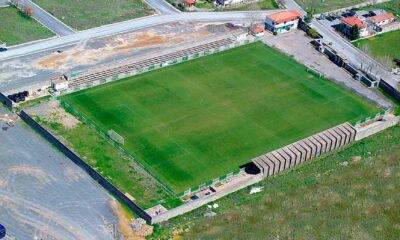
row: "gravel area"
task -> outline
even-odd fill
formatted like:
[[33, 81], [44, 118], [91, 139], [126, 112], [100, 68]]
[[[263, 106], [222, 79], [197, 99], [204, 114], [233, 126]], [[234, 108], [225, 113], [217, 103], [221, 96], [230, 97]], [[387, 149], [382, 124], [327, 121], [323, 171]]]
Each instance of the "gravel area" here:
[[279, 49], [285, 53], [294, 57], [299, 62], [310, 68], [318, 71], [328, 78], [334, 80], [335, 82], [360, 95], [372, 102], [385, 109], [394, 107], [394, 105], [385, 97], [379, 92], [367, 87], [360, 82], [355, 80], [349, 73], [342, 68], [339, 67], [332, 62], [323, 54], [317, 51], [310, 43], [311, 39], [305, 36], [305, 33], [297, 29], [296, 31], [290, 32], [276, 36], [266, 33], [265, 37], [264, 37], [268, 44]]
[[[112, 199], [104, 190], [81, 169], [52, 147], [32, 130], [19, 121], [13, 127], [9, 127], [4, 121], [0, 121], [0, 223], [6, 227], [9, 239], [110, 239], [114, 239], [114, 226], [118, 226], [118, 221], [110, 206]], [[7, 112], [0, 105], [0, 116]]]

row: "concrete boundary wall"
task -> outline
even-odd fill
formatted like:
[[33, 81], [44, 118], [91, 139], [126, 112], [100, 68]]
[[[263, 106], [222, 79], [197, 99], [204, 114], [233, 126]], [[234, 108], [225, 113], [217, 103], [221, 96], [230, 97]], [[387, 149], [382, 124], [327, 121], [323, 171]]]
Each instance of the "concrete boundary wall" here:
[[301, 140], [289, 145], [273, 151], [255, 158], [252, 161], [260, 170], [264, 178], [274, 175], [300, 164], [312, 158], [318, 157], [322, 154], [335, 150], [348, 144], [355, 141], [357, 132], [349, 123], [345, 123], [309, 137]]
[[89, 165], [67, 147], [62, 143], [48, 131], [39, 124], [25, 112], [21, 111], [19, 114], [20, 118], [37, 132], [62, 153], [91, 176], [91, 177], [120, 201], [126, 205], [140, 217], [144, 219], [147, 223], [151, 224], [152, 220], [151, 216], [145, 212], [145, 211], [132, 201], [102, 176]]
[[0, 102], [3, 103], [11, 112], [13, 109], [13, 104], [11, 100], [2, 93], [0, 91]]
[[384, 130], [400, 123], [400, 116], [395, 116], [390, 114], [386, 114], [381, 120], [373, 122], [364, 126], [360, 125], [356, 127], [357, 133], [355, 137], [356, 142], [357, 141], [370, 136]]

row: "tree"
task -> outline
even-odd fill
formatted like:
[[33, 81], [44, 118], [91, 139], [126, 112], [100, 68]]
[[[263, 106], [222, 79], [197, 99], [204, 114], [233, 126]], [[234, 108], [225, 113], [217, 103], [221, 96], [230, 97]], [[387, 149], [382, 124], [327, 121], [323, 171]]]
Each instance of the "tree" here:
[[251, 2], [247, 8], [247, 13], [246, 13], [249, 23], [249, 29], [253, 29], [252, 28], [254, 24], [259, 18], [259, 12], [261, 9], [258, 4], [257, 2]]
[[28, 6], [23, 6], [22, 5], [21, 10], [26, 16], [30, 17], [32, 16], [34, 12], [33, 8], [32, 8]]
[[350, 33], [350, 38], [351, 40], [355, 40], [359, 38], [360, 36], [360, 30], [358, 26], [359, 25], [355, 25], [351, 28]]
[[318, 38], [318, 33], [316, 29], [315, 28], [311, 28], [309, 31], [309, 35], [313, 38], [316, 39], [314, 38]]
[[313, 10], [309, 10], [308, 12], [307, 10], [307, 15], [304, 20], [306, 23], [310, 23], [312, 21], [313, 17]]

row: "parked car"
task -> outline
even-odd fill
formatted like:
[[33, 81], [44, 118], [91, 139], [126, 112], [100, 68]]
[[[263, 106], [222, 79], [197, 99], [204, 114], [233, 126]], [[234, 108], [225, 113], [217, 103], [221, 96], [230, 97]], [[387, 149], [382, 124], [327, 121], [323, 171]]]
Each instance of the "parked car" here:
[[8, 51], [7, 50], [7, 48], [0, 47], [0, 52]]
[[0, 239], [4, 238], [6, 235], [6, 230], [4, 226], [0, 224]]

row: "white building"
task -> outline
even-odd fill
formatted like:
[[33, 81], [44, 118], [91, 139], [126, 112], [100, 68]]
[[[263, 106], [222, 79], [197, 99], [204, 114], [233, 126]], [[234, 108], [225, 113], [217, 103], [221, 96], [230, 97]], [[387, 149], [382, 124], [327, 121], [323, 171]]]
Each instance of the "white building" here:
[[59, 91], [64, 90], [68, 88], [68, 81], [63, 75], [62, 77], [54, 79], [51, 80], [51, 86], [55, 91]]
[[288, 11], [284, 11], [272, 14], [266, 16], [265, 23], [265, 28], [272, 32], [281, 33], [283, 33], [291, 30], [292, 29], [297, 29], [299, 20], [301, 18], [301, 14], [298, 12], [294, 10], [286, 10]]

